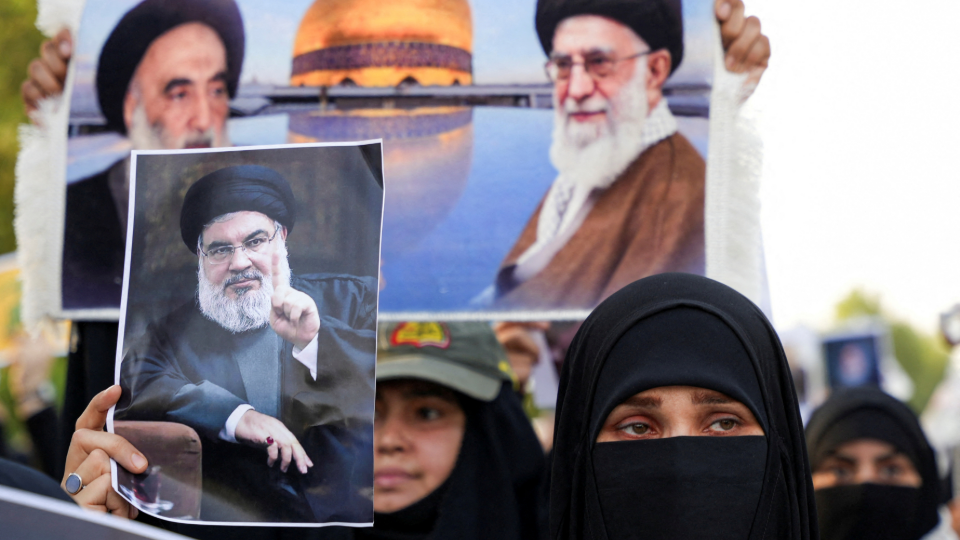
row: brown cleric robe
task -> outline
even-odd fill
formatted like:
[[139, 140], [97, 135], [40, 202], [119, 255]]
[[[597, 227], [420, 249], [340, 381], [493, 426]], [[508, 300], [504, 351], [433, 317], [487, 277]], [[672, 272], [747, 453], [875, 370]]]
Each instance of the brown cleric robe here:
[[629, 283], [652, 274], [674, 271], [705, 274], [704, 228], [705, 160], [683, 135], [676, 133], [643, 151], [597, 200], [578, 229], [540, 272], [519, 284], [513, 276], [517, 260], [536, 241], [538, 220], [543, 205], [542, 201], [502, 264], [497, 276], [495, 305], [502, 308], [521, 309], [591, 309], [608, 296]]

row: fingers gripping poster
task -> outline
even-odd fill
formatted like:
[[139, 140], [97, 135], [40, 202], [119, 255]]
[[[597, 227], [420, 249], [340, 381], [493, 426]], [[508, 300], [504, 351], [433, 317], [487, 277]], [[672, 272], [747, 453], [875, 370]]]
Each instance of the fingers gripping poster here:
[[[650, 274], [678, 270], [722, 278], [714, 261], [726, 235], [727, 215], [756, 215], [751, 199], [743, 207], [717, 183], [710, 160], [719, 46], [712, 0], [398, 0], [390, 2], [359, 0], [87, 0], [78, 34], [71, 81], [65, 219], [58, 315], [114, 321], [119, 318], [131, 151], [382, 139], [385, 194], [382, 257], [379, 270], [381, 315], [386, 318], [568, 319], [581, 317], [619, 287]], [[757, 258], [740, 260], [756, 275]]]
[[136, 476], [114, 464], [114, 487], [141, 511], [169, 519], [215, 523], [372, 524], [372, 456], [378, 267], [382, 205], [381, 143], [309, 145], [184, 151], [136, 151], [131, 156], [131, 198], [116, 374], [123, 393], [107, 424], [143, 452], [151, 466]]

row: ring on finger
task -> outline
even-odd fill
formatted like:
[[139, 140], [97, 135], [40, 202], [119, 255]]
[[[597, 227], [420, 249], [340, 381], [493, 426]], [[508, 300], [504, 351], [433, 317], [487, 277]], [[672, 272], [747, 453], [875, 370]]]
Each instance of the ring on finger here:
[[67, 492], [71, 495], [75, 495], [79, 492], [86, 487], [83, 483], [82, 478], [78, 474], [74, 472], [69, 475], [64, 483], [64, 487]]

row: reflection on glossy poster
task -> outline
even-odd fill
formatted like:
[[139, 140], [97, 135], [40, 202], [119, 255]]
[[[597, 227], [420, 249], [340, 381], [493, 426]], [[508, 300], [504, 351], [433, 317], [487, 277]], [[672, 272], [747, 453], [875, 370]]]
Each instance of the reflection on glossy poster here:
[[711, 92], [717, 43], [712, 0], [393, 0], [287, 0], [265, 3], [252, 0], [87, 0], [79, 33], [70, 108], [67, 203], [62, 276], [62, 313], [115, 320], [119, 303], [129, 150], [378, 139], [384, 139], [385, 198], [380, 307], [391, 318], [449, 317], [546, 318], [578, 316], [619, 287], [645, 275], [666, 271], [706, 272], [705, 190]]

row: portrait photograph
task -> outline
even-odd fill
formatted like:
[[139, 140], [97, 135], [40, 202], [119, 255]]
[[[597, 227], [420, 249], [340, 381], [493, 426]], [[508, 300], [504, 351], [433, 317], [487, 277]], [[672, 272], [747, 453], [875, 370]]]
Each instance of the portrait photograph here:
[[[719, 40], [712, 0], [394, 0], [279, 0], [268, 4], [252, 0], [87, 0], [78, 32], [71, 79], [62, 270], [57, 280], [62, 301], [58, 314], [92, 321], [119, 318], [130, 151], [142, 149], [179, 149], [382, 139], [385, 192], [380, 307], [383, 316], [394, 320], [447, 318], [580, 318], [612, 292], [641, 277], [671, 270], [707, 275], [708, 223], [724, 223], [724, 215], [713, 221], [705, 219], [711, 99]], [[733, 199], [722, 211], [738, 215], [756, 210]]]
[[338, 524], [358, 526], [372, 524], [372, 455], [379, 255], [383, 197], [382, 143], [375, 141], [352, 144], [306, 144], [271, 147], [133, 152], [130, 161], [130, 203], [115, 380], [122, 388], [122, 396], [109, 415], [108, 428], [135, 444], [151, 464], [142, 474], [131, 474], [114, 463], [114, 488], [140, 510], [164, 519], [188, 522], [309, 525]]

